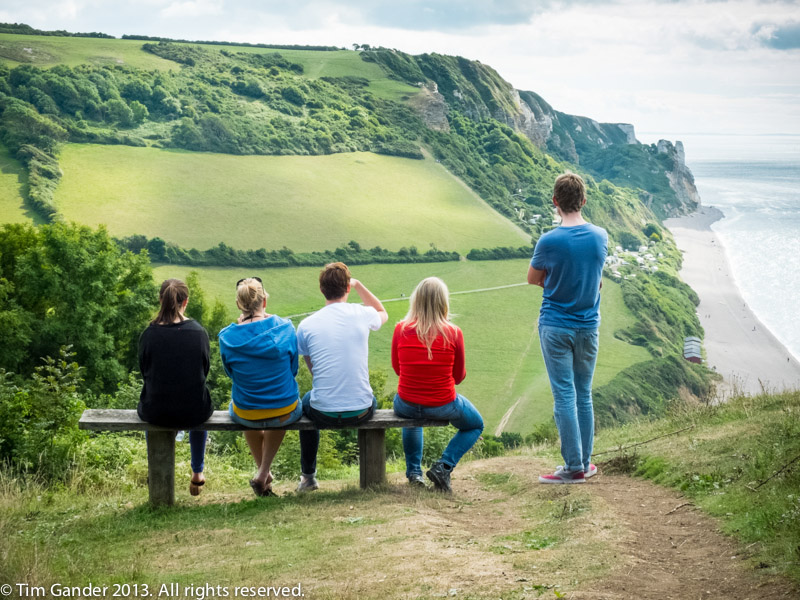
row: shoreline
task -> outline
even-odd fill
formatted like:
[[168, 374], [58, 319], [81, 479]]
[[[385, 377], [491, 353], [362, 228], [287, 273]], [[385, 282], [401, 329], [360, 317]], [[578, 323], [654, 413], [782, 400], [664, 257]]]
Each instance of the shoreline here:
[[800, 388], [800, 363], [751, 310], [743, 298], [733, 276], [723, 244], [710, 225], [723, 218], [724, 214], [718, 208], [701, 206], [698, 211], [689, 215], [665, 220], [664, 224], [672, 234], [678, 247], [683, 252], [683, 265], [680, 272], [681, 279], [694, 289], [700, 299], [697, 315], [705, 331], [704, 343], [707, 365], [723, 376], [723, 390], [728, 394], [739, 393], [754, 394]]

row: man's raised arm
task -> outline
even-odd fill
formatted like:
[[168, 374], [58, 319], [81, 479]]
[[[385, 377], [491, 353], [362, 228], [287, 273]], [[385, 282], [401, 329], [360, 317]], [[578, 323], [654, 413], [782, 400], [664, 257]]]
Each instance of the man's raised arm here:
[[374, 308], [378, 313], [381, 320], [381, 324], [385, 324], [388, 320], [388, 314], [379, 299], [373, 294], [358, 280], [354, 278], [351, 278], [350, 283], [351, 289], [355, 290], [364, 305]]

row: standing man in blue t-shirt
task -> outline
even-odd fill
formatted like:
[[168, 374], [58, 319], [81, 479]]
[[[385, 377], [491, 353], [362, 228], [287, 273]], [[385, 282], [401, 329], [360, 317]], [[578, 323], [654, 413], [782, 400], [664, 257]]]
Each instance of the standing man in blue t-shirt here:
[[559, 227], [541, 236], [536, 245], [527, 278], [529, 284], [541, 286], [544, 290], [539, 320], [540, 343], [554, 399], [554, 415], [561, 442], [561, 453], [565, 463], [553, 473], [539, 476], [540, 483], [582, 483], [598, 471], [590, 461], [593, 446], [594, 422], [591, 388], [598, 348], [599, 309], [603, 267], [607, 253], [608, 236], [605, 230], [585, 221], [580, 211], [586, 202], [584, 181], [578, 175], [567, 172], [557, 178], [554, 188], [553, 203], [562, 221]]

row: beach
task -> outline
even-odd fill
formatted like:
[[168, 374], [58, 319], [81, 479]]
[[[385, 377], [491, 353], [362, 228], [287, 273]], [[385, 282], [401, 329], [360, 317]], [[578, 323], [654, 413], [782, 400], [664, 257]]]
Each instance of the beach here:
[[712, 207], [701, 207], [699, 211], [684, 217], [668, 219], [663, 222], [673, 235], [684, 256], [680, 277], [695, 290], [701, 300], [696, 312], [705, 331], [704, 345], [708, 366], [722, 375], [724, 382], [720, 390], [727, 395], [737, 392], [755, 394], [765, 391], [780, 391], [786, 389], [800, 389], [800, 363], [786, 348], [756, 317], [742, 297], [732, 274], [725, 249], [710, 225], [724, 216], [722, 212]]

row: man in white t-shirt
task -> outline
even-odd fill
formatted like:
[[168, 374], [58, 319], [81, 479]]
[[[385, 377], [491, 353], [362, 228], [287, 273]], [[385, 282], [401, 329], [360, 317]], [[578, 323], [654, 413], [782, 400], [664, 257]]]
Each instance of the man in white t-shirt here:
[[[327, 301], [324, 307], [301, 322], [297, 330], [299, 354], [303, 357], [313, 378], [312, 389], [302, 399], [303, 413], [318, 426], [331, 425], [358, 425], [372, 418], [377, 404], [369, 382], [368, 355], [368, 331], [377, 331], [388, 319], [387, 313], [380, 301], [358, 279], [353, 279], [347, 266], [340, 262], [327, 264], [319, 275], [320, 289]], [[300, 431], [302, 477], [297, 488], [298, 493], [318, 489], [316, 478], [316, 459], [320, 438], [319, 429]], [[346, 303], [351, 289], [356, 291], [364, 305]]]

